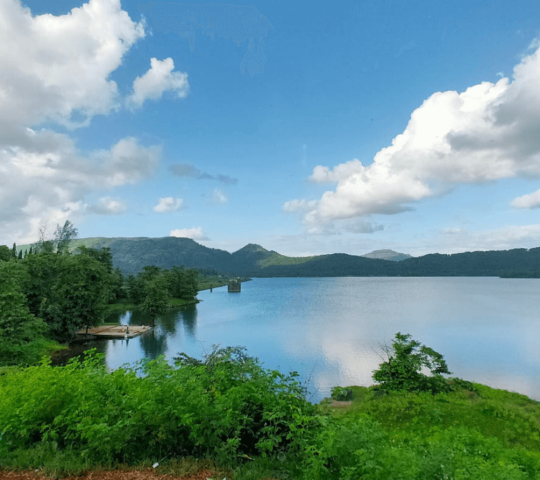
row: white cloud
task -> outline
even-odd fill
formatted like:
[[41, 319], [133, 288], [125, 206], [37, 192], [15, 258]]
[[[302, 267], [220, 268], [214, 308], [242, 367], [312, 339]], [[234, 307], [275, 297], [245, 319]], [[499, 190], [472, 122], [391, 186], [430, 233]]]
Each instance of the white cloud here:
[[[133, 138], [122, 139], [110, 149], [97, 151], [85, 156], [79, 153], [70, 137], [48, 131], [35, 132], [28, 131], [26, 140], [19, 146], [0, 150], [0, 236], [8, 241], [28, 242], [37, 240], [40, 226], [46, 223], [53, 224], [62, 223], [67, 219], [74, 221], [81, 218], [86, 210], [84, 198], [89, 193], [102, 190], [109, 190], [122, 185], [134, 184], [151, 175], [158, 163], [160, 155], [160, 147], [143, 147]], [[88, 212], [105, 213], [103, 205], [99, 203], [94, 207], [89, 207]]]
[[195, 228], [180, 229], [176, 229], [171, 231], [169, 235], [173, 237], [188, 238], [201, 241], [210, 240], [203, 232], [201, 227], [193, 227]]
[[518, 197], [511, 202], [511, 206], [515, 208], [526, 209], [531, 209], [540, 208], [540, 189], [538, 191]]
[[[120, 0], [91, 0], [65, 15], [55, 16], [48, 14], [34, 16], [16, 0], [3, 0], [0, 4], [0, 16], [3, 20], [0, 32], [0, 57], [0, 131], [5, 133], [4, 142], [23, 126], [35, 125], [45, 120], [52, 120], [71, 126], [87, 123], [93, 115], [106, 114], [118, 106], [117, 84], [109, 78], [110, 74], [119, 67], [125, 54], [136, 41], [145, 36], [143, 23], [134, 23], [126, 12], [121, 9]], [[82, 122], [72, 121], [74, 112], [83, 117]]]
[[168, 197], [164, 197], [159, 199], [158, 204], [153, 208], [154, 212], [162, 213], [175, 211], [180, 210], [183, 206], [183, 199], [179, 198]]
[[169, 91], [174, 91], [179, 98], [183, 98], [187, 95], [189, 90], [188, 74], [180, 72], [173, 72], [174, 68], [174, 63], [171, 57], [162, 61], [152, 58], [151, 61], [151, 68], [141, 77], [137, 77], [133, 84], [133, 94], [127, 100], [127, 104], [132, 107], [140, 107], [148, 99], [156, 100], [161, 98], [164, 92]]
[[[58, 16], [47, 14], [35, 16], [17, 0], [2, 0], [0, 4], [0, 16], [2, 23], [0, 30], [0, 206], [0, 243], [15, 241], [21, 243], [36, 241], [41, 225], [63, 223], [67, 218], [75, 222], [88, 212], [121, 213], [123, 203], [106, 196], [92, 207], [84, 202], [87, 194], [141, 181], [151, 175], [159, 161], [160, 148], [143, 146], [134, 138], [124, 138], [110, 148], [87, 153], [80, 152], [70, 135], [53, 131], [51, 126], [55, 123], [71, 128], [87, 126], [94, 115], [105, 115], [117, 110], [122, 103], [117, 86], [110, 76], [122, 63], [124, 57], [134, 43], [145, 36], [144, 24], [135, 22], [121, 8], [120, 0], [91, 0], [66, 14]], [[39, 128], [46, 121], [47, 129]]]
[[514, 69], [513, 82], [505, 77], [496, 83], [484, 82], [461, 93], [451, 91], [435, 93], [413, 112], [405, 131], [393, 139], [391, 146], [382, 149], [375, 156], [372, 164], [364, 165], [358, 159], [333, 167], [316, 166], [309, 180], [318, 183], [337, 183], [335, 190], [325, 192], [318, 201], [300, 199], [285, 203], [284, 210], [298, 212], [304, 210], [304, 222], [309, 226], [324, 224], [338, 220], [380, 214], [395, 214], [412, 209], [413, 204], [426, 198], [447, 193], [455, 186], [464, 183], [479, 183], [514, 177], [540, 177], [540, 97], [537, 92], [540, 81], [540, 46], [536, 51], [524, 57]]
[[210, 201], [211, 204], [223, 204], [227, 203], [228, 199], [227, 195], [222, 190], [218, 189], [214, 189], [211, 196]]
[[116, 215], [124, 213], [129, 209], [126, 202], [120, 199], [107, 196], [99, 199], [96, 205], [93, 205], [88, 208], [91, 212], [100, 215]]

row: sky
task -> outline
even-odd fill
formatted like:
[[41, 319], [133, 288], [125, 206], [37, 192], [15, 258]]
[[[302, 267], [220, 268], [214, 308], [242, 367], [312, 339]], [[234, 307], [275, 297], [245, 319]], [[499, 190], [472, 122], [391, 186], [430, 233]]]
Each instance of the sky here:
[[78, 229], [80, 237], [188, 237], [208, 247], [234, 251], [251, 242], [286, 255], [298, 256], [341, 252], [357, 255], [386, 248], [414, 255], [539, 247], [540, 239], [540, 3], [536, 0], [420, 1], [378, 0], [319, 2], [257, 1], [248, 5], [112, 0], [1, 0], [0, 5], [0, 244], [31, 243], [69, 219]]

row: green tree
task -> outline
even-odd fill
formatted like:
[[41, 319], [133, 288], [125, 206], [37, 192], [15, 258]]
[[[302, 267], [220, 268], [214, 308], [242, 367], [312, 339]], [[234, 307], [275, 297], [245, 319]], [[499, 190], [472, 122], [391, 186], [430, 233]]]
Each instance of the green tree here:
[[84, 254], [90, 256], [103, 264], [109, 273], [113, 274], [113, 264], [112, 255], [109, 248], [107, 247], [99, 249], [87, 247], [83, 245], [76, 249], [76, 253], [80, 254]]
[[20, 260], [23, 259], [23, 252], [24, 251], [20, 250], [17, 258]]
[[27, 267], [29, 274], [23, 285], [24, 291], [27, 297], [30, 310], [36, 316], [40, 315], [42, 303], [47, 300], [50, 300], [52, 287], [55, 283], [58, 269], [59, 258], [55, 255], [42, 253], [42, 254], [29, 255], [25, 256], [22, 263]]
[[[395, 336], [391, 347], [383, 347], [388, 359], [379, 365], [380, 368], [373, 373], [373, 379], [378, 382], [383, 390], [392, 391], [430, 391], [434, 393], [449, 390], [449, 386], [442, 374], [451, 374], [442, 355], [429, 347], [427, 347], [412, 339], [411, 335], [398, 332]], [[431, 377], [420, 372], [423, 368], [430, 370]]]
[[0, 245], [0, 261], [9, 261], [11, 257], [11, 251], [8, 246], [4, 245]]
[[20, 262], [0, 262], [0, 364], [14, 364], [24, 361], [24, 350], [31, 342], [41, 339], [47, 328], [45, 324], [41, 319], [37, 318], [30, 312], [22, 286], [25, 282], [28, 275], [26, 267]]
[[54, 237], [54, 245], [56, 249], [56, 253], [60, 254], [64, 254], [69, 252], [69, 247], [72, 240], [76, 239], [78, 235], [78, 231], [70, 221], [67, 219], [63, 226], [57, 225]]
[[138, 305], [144, 301], [145, 296], [144, 281], [138, 277], [136, 277], [133, 275], [129, 275], [126, 281], [127, 291], [129, 299], [134, 303]]
[[49, 325], [54, 338], [61, 341], [71, 339], [77, 331], [85, 327], [98, 325], [102, 322], [110, 299], [110, 276], [103, 264], [90, 256], [82, 254], [80, 255], [65, 255], [57, 256], [56, 277], [50, 291], [50, 297], [44, 297], [41, 306], [41, 316]]
[[151, 325], [154, 326], [156, 317], [166, 311], [169, 307], [169, 286], [167, 277], [164, 275], [159, 275], [146, 282], [145, 283], [145, 292], [146, 294], [142, 306], [143, 311], [149, 314], [151, 318]]
[[16, 259], [18, 258], [17, 251], [17, 247], [15, 242], [14, 241], [11, 253], [11, 256]]
[[198, 271], [194, 269], [185, 270], [182, 266], [174, 266], [166, 274], [169, 280], [169, 288], [172, 297], [186, 300], [194, 298], [198, 292]]
[[112, 272], [111, 288], [111, 292], [114, 296], [114, 299], [125, 298], [126, 294], [124, 287], [124, 278], [121, 271], [118, 267]]
[[40, 237], [38, 241], [34, 245], [34, 253], [42, 253], [49, 254], [54, 252], [55, 247], [53, 241], [46, 239], [46, 226], [40, 228]]

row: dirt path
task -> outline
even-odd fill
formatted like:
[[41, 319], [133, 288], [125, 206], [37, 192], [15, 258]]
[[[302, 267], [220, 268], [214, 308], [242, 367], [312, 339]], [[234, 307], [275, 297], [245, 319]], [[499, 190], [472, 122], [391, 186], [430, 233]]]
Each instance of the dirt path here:
[[[215, 476], [214, 472], [205, 469], [193, 474], [185, 476], [159, 474], [151, 469], [146, 470], [118, 470], [112, 471], [92, 472], [82, 476], [73, 477], [66, 477], [62, 480], [211, 480], [224, 480], [221, 475]], [[49, 480], [54, 477], [48, 477], [35, 472], [0, 472], [0, 480]]]

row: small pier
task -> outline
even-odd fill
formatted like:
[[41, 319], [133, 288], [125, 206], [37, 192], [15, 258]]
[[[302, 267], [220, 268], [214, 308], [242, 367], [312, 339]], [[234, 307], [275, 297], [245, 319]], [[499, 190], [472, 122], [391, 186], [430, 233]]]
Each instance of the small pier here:
[[125, 325], [106, 325], [93, 328], [83, 329], [77, 332], [77, 335], [82, 336], [99, 338], [112, 339], [132, 338], [152, 330], [152, 327], [147, 326]]

